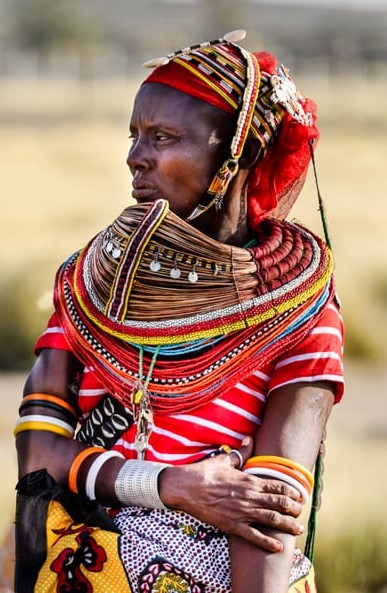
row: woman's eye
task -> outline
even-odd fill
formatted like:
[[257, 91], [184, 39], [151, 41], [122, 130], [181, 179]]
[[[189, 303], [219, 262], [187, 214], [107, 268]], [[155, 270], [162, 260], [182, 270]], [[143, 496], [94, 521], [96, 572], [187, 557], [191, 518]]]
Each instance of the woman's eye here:
[[158, 141], [162, 141], [169, 140], [171, 137], [165, 134], [159, 133], [157, 134], [155, 134], [155, 139]]

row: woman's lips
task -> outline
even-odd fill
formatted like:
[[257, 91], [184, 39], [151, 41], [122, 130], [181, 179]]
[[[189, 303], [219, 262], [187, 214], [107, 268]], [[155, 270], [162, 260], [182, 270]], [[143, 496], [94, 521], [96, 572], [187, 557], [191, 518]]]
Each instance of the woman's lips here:
[[154, 195], [155, 191], [154, 189], [146, 188], [133, 188], [132, 193], [132, 197], [137, 200], [150, 198], [150, 197]]
[[132, 197], [137, 200], [143, 200], [151, 197], [154, 196], [155, 192], [156, 192], [155, 188], [146, 184], [141, 183], [134, 181], [133, 180], [132, 189]]

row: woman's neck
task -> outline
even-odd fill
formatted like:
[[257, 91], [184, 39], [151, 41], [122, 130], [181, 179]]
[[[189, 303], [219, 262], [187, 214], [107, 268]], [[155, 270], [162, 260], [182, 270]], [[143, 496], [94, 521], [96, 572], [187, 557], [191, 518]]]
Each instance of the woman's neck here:
[[245, 179], [238, 179], [239, 183], [233, 183], [226, 195], [221, 209], [216, 211], [215, 206], [190, 223], [196, 228], [208, 236], [222, 243], [242, 247], [252, 238], [247, 221], [247, 204], [245, 183]]

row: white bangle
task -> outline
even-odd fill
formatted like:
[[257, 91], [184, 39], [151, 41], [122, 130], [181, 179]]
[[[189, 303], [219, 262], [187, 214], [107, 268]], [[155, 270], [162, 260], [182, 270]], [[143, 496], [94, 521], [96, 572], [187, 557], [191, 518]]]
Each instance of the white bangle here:
[[96, 480], [99, 473], [103, 465], [111, 458], [116, 457], [125, 458], [120, 452], [116, 451], [107, 451], [100, 454], [95, 458], [88, 471], [85, 484], [85, 491], [86, 495], [89, 500], [96, 500], [95, 489]]
[[306, 488], [297, 480], [286, 474], [276, 470], [269, 468], [254, 467], [244, 470], [244, 472], [253, 475], [265, 477], [269, 477], [280, 480], [297, 489], [302, 497], [302, 504], [307, 504], [309, 501], [309, 494]]
[[168, 464], [138, 460], [129, 460], [120, 468], [115, 481], [115, 490], [116, 496], [120, 503], [126, 506], [141, 506], [154, 509], [166, 509], [159, 495], [158, 488], [158, 476], [164, 468], [169, 467]]
[[37, 422], [49, 425], [53, 425], [58, 427], [68, 432], [71, 439], [75, 431], [73, 426], [62, 420], [53, 416], [38, 414], [33, 414], [29, 415], [22, 416], [17, 420], [15, 426], [16, 428], [26, 423]]

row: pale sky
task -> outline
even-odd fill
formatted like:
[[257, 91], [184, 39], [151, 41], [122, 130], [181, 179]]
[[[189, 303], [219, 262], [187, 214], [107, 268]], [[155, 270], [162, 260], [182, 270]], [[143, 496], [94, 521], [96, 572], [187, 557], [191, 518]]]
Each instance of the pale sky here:
[[[351, 8], [359, 10], [385, 9], [387, 13], [387, 0], [247, 0], [252, 3], [279, 4], [317, 6], [327, 6], [340, 8], [343, 7]], [[203, 0], [158, 0], [162, 2], [171, 2], [182, 3], [195, 1], [199, 3]]]
[[272, 0], [248, 0], [251, 2], [264, 3], [268, 4], [272, 3], [281, 4], [293, 4], [313, 6], [324, 6], [347, 7], [357, 9], [385, 9], [387, 12], [387, 0], [279, 0], [275, 2]]

